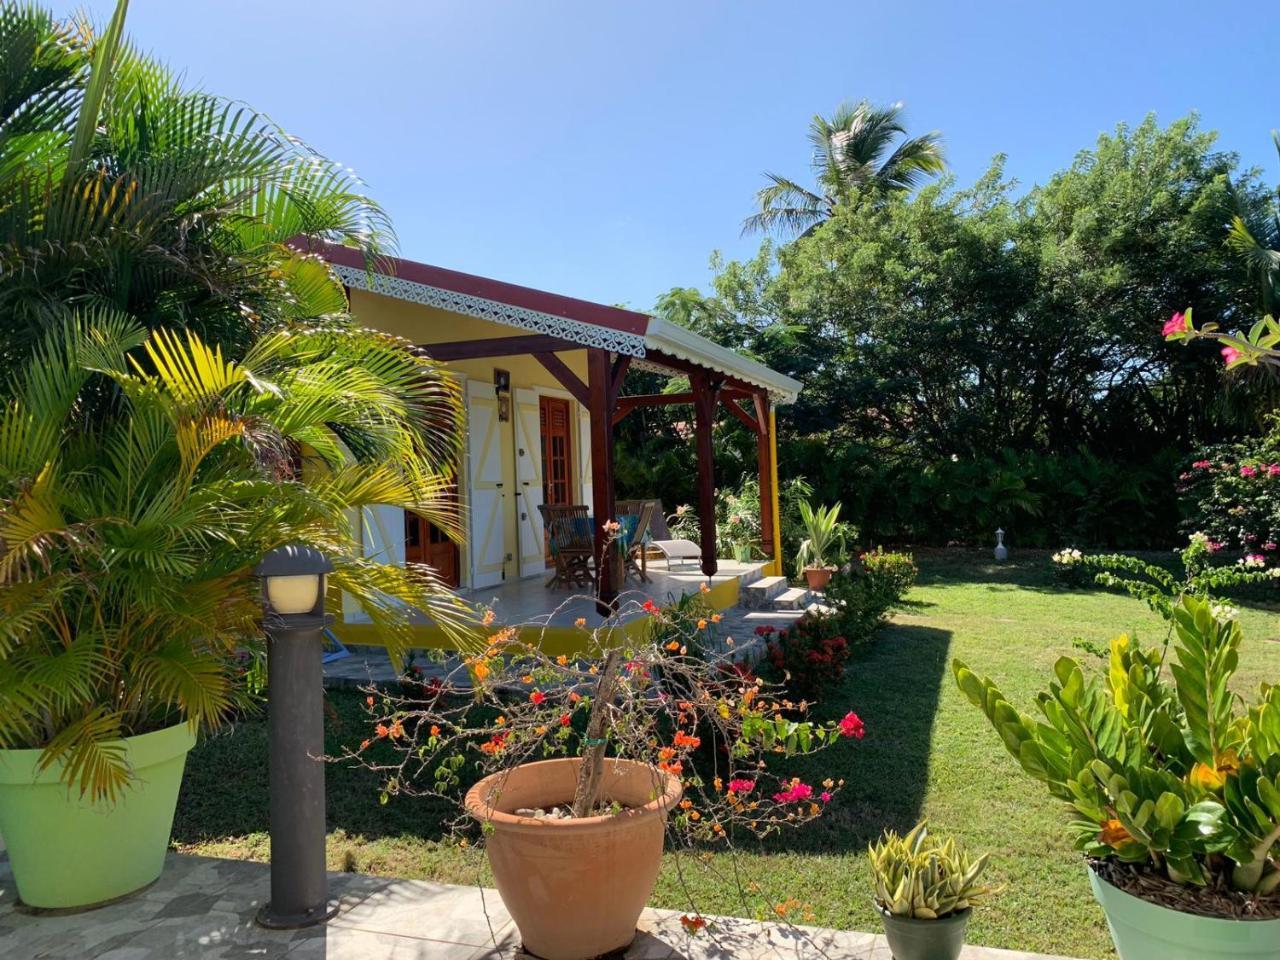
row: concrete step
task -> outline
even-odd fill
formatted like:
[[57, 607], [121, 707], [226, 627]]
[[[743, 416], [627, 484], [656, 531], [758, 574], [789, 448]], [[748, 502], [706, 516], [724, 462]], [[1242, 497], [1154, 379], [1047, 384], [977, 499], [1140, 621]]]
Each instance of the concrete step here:
[[775, 598], [789, 588], [787, 578], [780, 576], [761, 577], [761, 578], [743, 587], [740, 592], [741, 604], [749, 609], [764, 609], [770, 606]]
[[743, 571], [738, 575], [740, 588], [744, 588], [749, 585], [757, 582], [763, 577], [763, 564], [759, 565], [753, 565]]
[[809, 590], [803, 587], [791, 587], [782, 592], [773, 599], [773, 607], [778, 610], [804, 610], [809, 603], [811, 595]]

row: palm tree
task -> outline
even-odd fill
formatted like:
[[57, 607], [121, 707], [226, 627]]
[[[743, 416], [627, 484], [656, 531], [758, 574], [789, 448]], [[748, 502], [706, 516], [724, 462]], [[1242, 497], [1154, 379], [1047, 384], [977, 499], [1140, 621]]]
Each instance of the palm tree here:
[[[1237, 192], [1235, 197], [1237, 213], [1233, 218], [1227, 242], [1241, 257], [1251, 272], [1257, 275], [1262, 290], [1262, 312], [1267, 315], [1280, 315], [1280, 187], [1275, 198], [1263, 200], [1244, 196]], [[1273, 131], [1272, 138], [1280, 154], [1280, 132]]]
[[291, 320], [345, 311], [343, 288], [322, 264], [295, 251], [288, 242], [302, 236], [360, 247], [372, 256], [393, 240], [388, 220], [350, 171], [324, 158], [249, 107], [202, 92], [185, 90], [169, 68], [129, 47], [122, 32], [128, 0], [121, 0], [107, 28], [99, 34], [84, 20], [61, 22], [40, 8], [12, 1], [0, 4], [0, 212], [0, 376], [18, 366], [43, 337], [77, 310], [113, 306], [148, 326], [190, 327], [239, 357], [258, 334]]
[[363, 509], [383, 504], [414, 512], [448, 532], [459, 528], [451, 489], [459, 456], [462, 414], [457, 383], [399, 339], [360, 330], [350, 319], [344, 290], [324, 261], [301, 252], [300, 239], [347, 244], [375, 257], [393, 239], [386, 217], [349, 171], [319, 156], [247, 106], [183, 88], [167, 68], [129, 48], [122, 35], [127, 0], [121, 0], [101, 35], [83, 21], [63, 22], [27, 3], [0, 2], [0, 389], [0, 748], [35, 748], [83, 793], [114, 799], [129, 782], [118, 740], [177, 722], [216, 724], [243, 693], [233, 654], [259, 646], [260, 597], [251, 570], [265, 552], [287, 542], [315, 546], [334, 560], [332, 584], [361, 603], [394, 652], [408, 645], [410, 610], [455, 628], [461, 646], [468, 612], [425, 566], [389, 566], [364, 557], [352, 523]]
[[945, 166], [940, 134], [936, 131], [912, 138], [907, 138], [901, 103], [879, 108], [866, 100], [842, 104], [830, 119], [815, 115], [810, 125], [808, 138], [812, 147], [812, 167], [817, 183], [813, 191], [782, 175], [765, 172], [770, 183], [756, 194], [760, 210], [743, 222], [743, 234], [773, 231], [805, 236], [830, 217], [835, 207], [858, 193], [884, 194], [913, 189], [925, 177], [941, 173]]
[[[429, 425], [459, 420], [459, 390], [430, 360], [417, 357], [394, 338], [345, 326], [280, 331], [258, 340], [241, 361], [230, 361], [191, 331], [146, 330], [130, 317], [105, 309], [74, 318], [47, 335], [0, 412], [0, 748], [42, 749], [41, 765], [60, 764], [64, 781], [97, 798], [114, 799], [131, 782], [120, 740], [185, 721], [195, 726], [217, 725], [244, 694], [237, 677], [237, 654], [261, 649], [261, 594], [252, 569], [265, 552], [290, 542], [315, 546], [334, 560], [330, 586], [355, 598], [388, 640], [394, 654], [410, 643], [407, 609], [423, 610], [467, 647], [469, 610], [424, 567], [388, 565], [363, 556], [352, 538], [351, 514], [379, 505], [396, 505], [450, 529], [455, 523], [449, 472], [440, 467], [457, 438]], [[88, 417], [84, 399], [113, 387], [123, 400]]]

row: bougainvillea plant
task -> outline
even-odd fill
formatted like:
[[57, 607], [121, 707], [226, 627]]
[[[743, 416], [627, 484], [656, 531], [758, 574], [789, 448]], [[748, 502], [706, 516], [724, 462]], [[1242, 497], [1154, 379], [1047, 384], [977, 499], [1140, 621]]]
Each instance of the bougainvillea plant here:
[[[597, 794], [601, 778], [590, 773], [608, 758], [639, 761], [681, 780], [685, 796], [667, 821], [669, 845], [679, 850], [733, 848], [737, 839], [762, 836], [818, 818], [843, 784], [834, 778], [811, 783], [795, 775], [787, 761], [863, 737], [863, 721], [851, 710], [838, 720], [819, 722], [808, 717], [810, 705], [791, 701], [783, 688], [760, 679], [732, 659], [733, 640], [717, 636], [720, 617], [700, 597], [663, 607], [651, 601], [628, 605], [600, 627], [591, 628], [580, 618], [581, 654], [556, 656], [542, 649], [537, 631], [493, 627], [492, 613], [484, 617], [492, 632], [483, 648], [465, 659], [452, 673], [422, 684], [419, 692], [368, 688], [366, 703], [372, 728], [364, 742], [344, 755], [379, 774], [384, 802], [396, 795], [438, 795], [454, 800], [475, 780], [531, 762], [558, 757], [583, 757], [576, 794], [554, 810], [537, 811], [538, 816], [581, 817], [619, 812]], [[452, 825], [457, 835], [470, 844], [476, 825], [461, 814]], [[644, 628], [623, 631], [622, 622], [640, 616]]]

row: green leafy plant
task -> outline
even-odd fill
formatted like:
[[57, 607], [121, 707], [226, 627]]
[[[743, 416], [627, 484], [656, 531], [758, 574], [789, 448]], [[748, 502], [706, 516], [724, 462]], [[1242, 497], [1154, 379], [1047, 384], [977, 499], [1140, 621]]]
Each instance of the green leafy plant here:
[[889, 830], [867, 850], [874, 883], [876, 904], [891, 916], [922, 920], [941, 919], [969, 909], [993, 893], [994, 889], [978, 881], [987, 866], [989, 855], [973, 858], [952, 838], [940, 841], [928, 832], [926, 823], [922, 821], [903, 837]]
[[1181, 575], [1163, 566], [1134, 556], [1122, 554], [1084, 554], [1079, 551], [1063, 550], [1055, 554], [1052, 561], [1059, 579], [1071, 578], [1071, 585], [1081, 585], [1090, 582], [1124, 591], [1141, 600], [1172, 624], [1176, 605], [1181, 597], [1188, 594], [1204, 598], [1235, 588], [1280, 582], [1280, 568], [1268, 568], [1262, 555], [1249, 555], [1234, 562], [1221, 563], [1216, 560], [1223, 546], [1201, 533], [1195, 533], [1178, 555], [1182, 568]]
[[827, 568], [837, 566], [845, 557], [846, 540], [856, 537], [856, 532], [846, 524], [839, 522], [841, 503], [828, 507], [820, 505], [815, 507], [808, 503], [801, 503], [799, 509], [805, 537], [801, 542], [797, 554], [797, 567], [801, 570], [808, 568]]
[[243, 699], [246, 684], [258, 682], [243, 668], [261, 648], [261, 589], [251, 571], [265, 551], [298, 542], [323, 550], [336, 564], [329, 586], [355, 597], [396, 651], [409, 643], [408, 609], [423, 609], [461, 634], [464, 609], [427, 567], [386, 565], [363, 557], [351, 515], [375, 505], [399, 505], [451, 531], [458, 526], [449, 494], [458, 435], [437, 425], [461, 422], [458, 386], [400, 341], [342, 324], [273, 334], [258, 341], [240, 361], [230, 361], [191, 332], [147, 331], [127, 316], [102, 310], [62, 325], [49, 334], [22, 375], [8, 385], [0, 416], [0, 747], [41, 749], [41, 768], [61, 763], [65, 782], [96, 798], [116, 799], [132, 780], [119, 740], [181, 722], [216, 727]]
[[361, 249], [369, 259], [394, 242], [389, 220], [348, 168], [325, 158], [244, 103], [185, 88], [173, 70], [136, 49], [123, 34], [127, 3], [121, 2], [101, 33], [84, 17], [61, 21], [35, 4], [0, 3], [0, 57], [5, 76], [0, 118], [0, 302], [6, 319], [0, 330], [0, 380], [22, 368], [48, 331], [87, 305], [113, 306], [146, 327], [190, 328], [238, 359], [258, 336], [291, 322], [347, 311], [342, 284], [325, 265], [305, 253], [306, 242], [331, 242]]
[[1180, 884], [1228, 886], [1255, 896], [1273, 895], [1280, 883], [1275, 844], [1280, 840], [1280, 686], [1263, 685], [1253, 703], [1245, 704], [1230, 689], [1243, 636], [1237, 621], [1215, 617], [1210, 599], [1185, 595], [1171, 608], [1176, 636], [1170, 683], [1162, 672], [1163, 654], [1123, 635], [1112, 640], [1104, 675], [1089, 675], [1076, 660], [1064, 656], [1056, 662], [1048, 689], [1037, 696], [1040, 719], [1019, 712], [990, 679], [979, 676], [957, 659], [952, 668], [960, 689], [986, 716], [1021, 767], [1069, 807], [1076, 846], [1090, 856], [1145, 866]]

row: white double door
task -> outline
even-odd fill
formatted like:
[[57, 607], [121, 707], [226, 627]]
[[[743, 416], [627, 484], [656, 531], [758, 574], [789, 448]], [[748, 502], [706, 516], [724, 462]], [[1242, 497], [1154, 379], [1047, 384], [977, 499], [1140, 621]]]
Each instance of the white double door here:
[[[502, 583], [510, 555], [515, 559], [513, 575], [523, 578], [546, 573], [543, 519], [539, 508], [544, 496], [541, 409], [539, 392], [519, 387], [513, 392], [512, 429], [509, 434], [498, 417], [498, 404], [492, 384], [471, 380], [467, 384], [471, 584], [478, 589]], [[578, 408], [576, 474], [578, 501], [591, 504], [589, 421], [585, 410]], [[513, 486], [508, 483], [504, 444], [513, 444]], [[513, 534], [516, 542], [507, 543]], [[515, 523], [509, 522], [513, 511]]]

